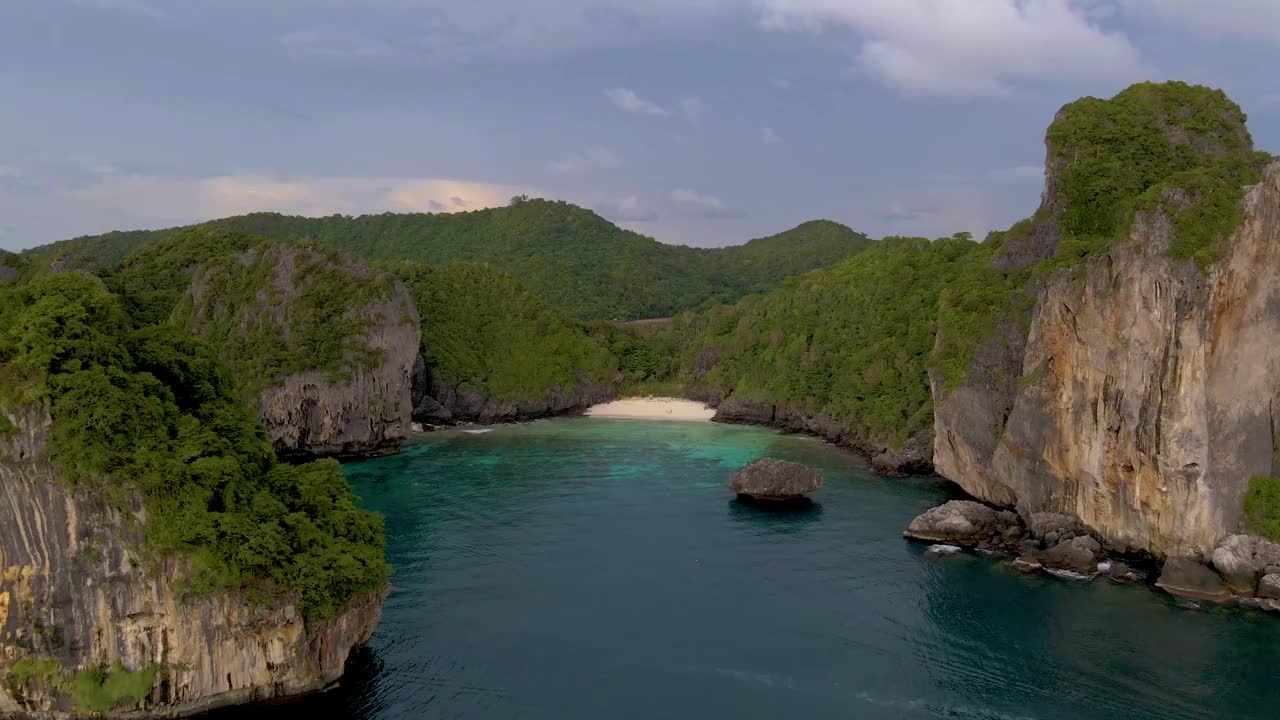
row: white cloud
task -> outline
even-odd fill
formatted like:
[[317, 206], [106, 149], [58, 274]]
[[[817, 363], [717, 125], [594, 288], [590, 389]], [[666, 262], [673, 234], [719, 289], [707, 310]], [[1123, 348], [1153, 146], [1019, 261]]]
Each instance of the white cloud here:
[[550, 165], [552, 171], [563, 174], [575, 174], [616, 167], [620, 164], [619, 158], [607, 148], [592, 148], [579, 153], [571, 155]]
[[781, 143], [781, 137], [771, 127], [764, 127], [760, 129], [760, 138], [762, 143], [771, 145]]
[[729, 208], [721, 199], [711, 195], [702, 194], [687, 189], [679, 188], [671, 191], [669, 201], [673, 209], [679, 214], [692, 217], [718, 218], [727, 217], [734, 217], [741, 214]]
[[635, 195], [625, 197], [618, 201], [602, 203], [596, 206], [596, 210], [605, 217], [615, 222], [652, 222], [658, 219], [657, 211], [645, 204]]
[[627, 112], [657, 117], [663, 117], [670, 115], [668, 111], [659, 105], [643, 98], [633, 91], [625, 88], [613, 88], [605, 91], [606, 97], [618, 108]]
[[999, 96], [1011, 93], [1019, 82], [1041, 80], [1083, 80], [1130, 81], [1144, 75], [1139, 53], [1122, 34], [1103, 31], [1079, 3], [1060, 0], [764, 0], [763, 26], [776, 30], [820, 30], [830, 25], [854, 31], [860, 41], [859, 68], [907, 94], [950, 96], [984, 95]]

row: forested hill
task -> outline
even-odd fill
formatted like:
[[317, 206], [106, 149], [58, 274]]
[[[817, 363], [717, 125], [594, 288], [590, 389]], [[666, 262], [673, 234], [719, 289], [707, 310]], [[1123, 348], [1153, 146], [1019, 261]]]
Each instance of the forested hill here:
[[[666, 316], [685, 310], [703, 308], [778, 287], [784, 278], [831, 264], [867, 248], [873, 241], [836, 222], [812, 221], [782, 233], [729, 248], [703, 249], [669, 245], [621, 228], [590, 211], [565, 202], [519, 198], [507, 207], [447, 214], [394, 214], [314, 218], [258, 213], [210, 221], [209, 225], [279, 240], [311, 239], [374, 261], [412, 260], [434, 264], [457, 261], [483, 262], [505, 271], [541, 298], [583, 318], [636, 318]], [[80, 263], [114, 265], [142, 246], [168, 237], [182, 228], [164, 230], [115, 232], [60, 242], [27, 251], [45, 258], [73, 253]]]

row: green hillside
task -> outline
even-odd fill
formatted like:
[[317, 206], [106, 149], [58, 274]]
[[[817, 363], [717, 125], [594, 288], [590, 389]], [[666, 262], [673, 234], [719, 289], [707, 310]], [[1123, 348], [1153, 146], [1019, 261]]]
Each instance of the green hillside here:
[[923, 238], [887, 238], [867, 251], [830, 267], [788, 281], [784, 288], [672, 324], [671, 332], [683, 336], [668, 344], [682, 349], [676, 363], [677, 379], [694, 395], [732, 396], [788, 405], [812, 415], [824, 413], [848, 424], [861, 441], [895, 446], [932, 425], [932, 406], [928, 374], [939, 314], [939, 301], [945, 290], [984, 278], [992, 249], [961, 236], [930, 241]]
[[[412, 260], [433, 265], [457, 261], [486, 263], [509, 274], [540, 298], [580, 318], [635, 318], [668, 316], [684, 310], [706, 307], [777, 287], [785, 277], [832, 264], [871, 245], [870, 239], [830, 220], [806, 223], [783, 233], [726, 249], [701, 249], [669, 245], [620, 228], [590, 211], [564, 202], [518, 199], [507, 207], [451, 214], [392, 214], [311, 218], [260, 213], [216, 220], [203, 225], [280, 240], [313, 240], [369, 260], [382, 261]], [[169, 238], [183, 228], [153, 231], [116, 232], [56, 243], [27, 251], [48, 258], [66, 253], [110, 267], [143, 246]]]
[[581, 380], [601, 384], [610, 383], [616, 365], [607, 348], [592, 338], [575, 320], [529, 293], [509, 276], [488, 266], [460, 263], [433, 267], [404, 261], [391, 267], [415, 300], [421, 319], [424, 357], [428, 366], [449, 382], [491, 393], [500, 400], [534, 400], [544, 397], [553, 386], [570, 395]]

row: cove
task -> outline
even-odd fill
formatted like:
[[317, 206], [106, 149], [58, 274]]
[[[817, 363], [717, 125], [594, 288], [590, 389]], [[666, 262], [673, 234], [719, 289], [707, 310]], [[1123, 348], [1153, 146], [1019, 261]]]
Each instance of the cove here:
[[[373, 641], [354, 654], [343, 687], [295, 705], [234, 710], [233, 717], [384, 720], [415, 718], [935, 718], [1136, 719], [1272, 717], [1280, 692], [1280, 622], [1261, 613], [1233, 608], [1192, 609], [1148, 587], [1065, 581], [1013, 572], [1007, 563], [967, 553], [936, 559], [899, 535], [913, 516], [958, 494], [943, 480], [878, 476], [860, 457], [812, 439], [739, 426], [587, 418], [502, 427], [485, 434], [436, 433], [398, 455], [344, 466], [363, 505], [384, 514], [394, 588]], [[768, 508], [740, 502], [724, 486], [732, 471], [764, 455], [821, 466], [827, 482], [807, 506]]]

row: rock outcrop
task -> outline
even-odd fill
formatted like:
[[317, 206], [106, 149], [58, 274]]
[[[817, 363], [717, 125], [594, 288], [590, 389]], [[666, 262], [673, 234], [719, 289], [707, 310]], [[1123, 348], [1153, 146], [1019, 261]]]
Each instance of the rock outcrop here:
[[484, 424], [524, 421], [547, 417], [581, 413], [591, 406], [616, 399], [616, 385], [592, 382], [579, 371], [577, 381], [572, 388], [567, 390], [558, 386], [547, 388], [543, 393], [527, 398], [502, 398], [489, 389], [479, 389], [450, 381], [426, 366], [420, 353], [414, 363], [412, 375], [412, 419], [416, 422], [433, 425], [446, 425], [464, 422], [472, 422]]
[[223, 706], [295, 696], [325, 688], [340, 678], [350, 649], [368, 640], [379, 620], [384, 591], [354, 598], [335, 616], [324, 621], [304, 618], [295, 599], [256, 604], [237, 591], [190, 592], [180, 589], [188, 568], [181, 558], [155, 559], [142, 553], [141, 528], [147, 517], [137, 496], [126, 491], [121, 498], [90, 488], [70, 489], [56, 481], [57, 469], [44, 452], [52, 421], [46, 409], [30, 408], [10, 417], [18, 431], [0, 435], [0, 714], [41, 720], [65, 718], [84, 701], [67, 681], [75, 673], [93, 669], [132, 674], [143, 683], [134, 696], [117, 702], [105, 715], [135, 719], [184, 716]]
[[822, 472], [818, 469], [797, 463], [768, 458], [761, 458], [750, 463], [732, 475], [729, 481], [729, 488], [739, 495], [759, 500], [782, 501], [800, 498], [821, 488], [823, 481]]
[[[1222, 244], [1219, 259], [1202, 272], [1193, 261], [1172, 258], [1168, 252], [1178, 230], [1171, 216], [1194, 199], [1181, 190], [1165, 190], [1159, 201], [1165, 210], [1141, 211], [1125, 237], [1100, 255], [1029, 281], [1026, 291], [1036, 298], [1025, 327], [1008, 320], [981, 346], [968, 375], [958, 388], [947, 389], [940, 375], [932, 377], [935, 412], [935, 469], [981, 500], [1016, 509], [1025, 517], [1041, 512], [1069, 513], [1081, 519], [1112, 549], [1166, 556], [1209, 556], [1221, 538], [1241, 528], [1243, 496], [1250, 476], [1276, 474], [1276, 401], [1280, 396], [1280, 364], [1272, 360], [1280, 335], [1280, 163], [1272, 163], [1244, 197], [1242, 222]], [[1001, 258], [1007, 267], [1020, 268], [1052, 255], [1060, 237], [1040, 226], [1062, 213], [1055, 200], [1063, 166], [1061, 159], [1050, 164], [1036, 230], [1010, 241]]]
[[964, 546], [973, 546], [999, 533], [1000, 524], [998, 512], [992, 507], [974, 501], [954, 500], [929, 510], [912, 520], [903, 536], [930, 542], [952, 543]]
[[[194, 273], [186, 306], [179, 308], [189, 330], [222, 341], [211, 328], [230, 317], [236, 320], [227, 332], [243, 335], [254, 331], [277, 339], [296, 360], [284, 375], [270, 378], [257, 393], [259, 416], [280, 456], [365, 456], [396, 451], [410, 431], [412, 375], [420, 341], [420, 325], [416, 307], [403, 285], [391, 275], [356, 260], [295, 245], [279, 243], [255, 248], [229, 261], [266, 267], [269, 275], [254, 295], [228, 285], [226, 265], [203, 266]], [[317, 367], [308, 347], [297, 345], [296, 328], [340, 321], [355, 328], [353, 337], [343, 339], [347, 344], [339, 367]], [[348, 291], [331, 285], [334, 276], [361, 290], [378, 289], [358, 298], [335, 296]], [[325, 266], [325, 273], [308, 273], [305, 268]], [[234, 367], [244, 358], [226, 357]], [[338, 308], [339, 317], [324, 316]], [[260, 356], [270, 352], [269, 348], [258, 349]], [[329, 303], [325, 293], [335, 294]]]
[[1192, 558], [1180, 557], [1171, 557], [1165, 562], [1156, 585], [1172, 594], [1193, 599], [1215, 602], [1225, 602], [1230, 596], [1230, 592], [1220, 576], [1211, 569]]
[[787, 432], [804, 433], [818, 436], [832, 443], [853, 449], [867, 456], [876, 470], [889, 474], [927, 474], [933, 472], [933, 432], [925, 432], [911, 438], [900, 447], [892, 447], [887, 443], [862, 436], [854, 431], [847, 421], [842, 421], [825, 413], [815, 413], [784, 403], [771, 403], [735, 395], [725, 398], [704, 395], [692, 398], [707, 402], [716, 408], [715, 422], [761, 425], [776, 428]]

